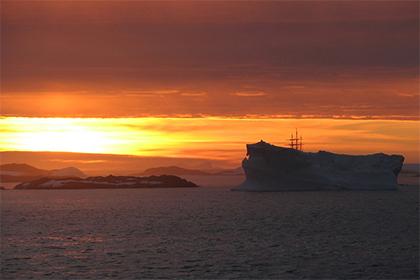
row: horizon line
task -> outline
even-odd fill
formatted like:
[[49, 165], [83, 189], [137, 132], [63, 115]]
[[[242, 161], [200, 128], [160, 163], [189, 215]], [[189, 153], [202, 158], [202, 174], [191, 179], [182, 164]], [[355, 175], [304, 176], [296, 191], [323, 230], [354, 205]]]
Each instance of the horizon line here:
[[[52, 154], [54, 153], [77, 154], [89, 155], [110, 156], [132, 157], [135, 158], [156, 158], [169, 159], [167, 158], [176, 159], [181, 159], [202, 160], [216, 161], [229, 162], [233, 160], [228, 159], [218, 159], [198, 157], [191, 157], [169, 156], [153, 156], [145, 155], [123, 154], [101, 153], [80, 152], [58, 151], [44, 151], [22, 150], [0, 150], [0, 154], [3, 153], [12, 153], [16, 152], [21, 153], [48, 153]], [[405, 162], [402, 164], [420, 164], [420, 160], [419, 162]], [[316, 153], [324, 150], [318, 150], [317, 152], [309, 151], [305, 151], [311, 153]], [[363, 154], [366, 155], [371, 155], [376, 153]], [[2, 164], [0, 159], [0, 165]], [[279, 145], [274, 145], [277, 146]], [[282, 147], [284, 146], [279, 146]], [[351, 155], [353, 154], [348, 154]]]

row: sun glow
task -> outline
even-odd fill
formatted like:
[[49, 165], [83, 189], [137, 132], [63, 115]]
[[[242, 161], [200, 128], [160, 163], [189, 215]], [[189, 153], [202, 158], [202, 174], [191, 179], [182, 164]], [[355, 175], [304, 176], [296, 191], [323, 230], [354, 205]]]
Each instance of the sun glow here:
[[[105, 134], [97, 131], [91, 131], [86, 128], [75, 126], [77, 127], [72, 127], [67, 131], [61, 131], [57, 130], [26, 133], [21, 133], [16, 140], [16, 145], [17, 149], [31, 150], [36, 151], [62, 151], [77, 152], [100, 153], [105, 153], [109, 147], [109, 141]], [[31, 141], [29, 143], [26, 139], [30, 137]]]
[[142, 146], [151, 143], [160, 143], [165, 142], [163, 138], [155, 136], [155, 134], [141, 131], [134, 131], [124, 126], [118, 124], [118, 120], [114, 119], [99, 119], [91, 118], [87, 119], [79, 118], [2, 118], [1, 123], [3, 137], [0, 150], [50, 151], [57, 151], [91, 153], [139, 154], [141, 153], [135, 150]]
[[277, 145], [287, 145], [287, 139], [295, 128], [299, 128], [304, 138], [304, 150], [309, 151], [327, 150], [335, 152], [355, 154], [381, 152], [402, 154], [407, 157], [407, 161], [417, 162], [419, 151], [418, 121], [360, 120], [304, 119], [245, 119], [214, 117], [196, 118], [46, 118], [4, 117], [0, 120], [0, 151], [53, 151], [151, 156], [203, 158], [240, 161], [244, 155], [245, 144], [259, 141], [261, 139]]

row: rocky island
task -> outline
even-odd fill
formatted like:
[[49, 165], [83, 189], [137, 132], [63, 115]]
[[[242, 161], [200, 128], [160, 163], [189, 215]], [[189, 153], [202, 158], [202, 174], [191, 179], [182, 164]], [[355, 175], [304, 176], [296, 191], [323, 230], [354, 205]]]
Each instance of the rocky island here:
[[352, 155], [336, 154], [324, 151], [320, 151], [316, 153], [306, 152], [291, 148], [280, 147], [261, 141], [254, 144], [247, 144], [247, 157], [243, 160], [242, 164], [247, 180], [232, 190], [247, 191], [292, 191], [315, 190], [397, 190], [397, 178], [403, 164], [404, 157], [400, 155], [388, 155], [381, 153], [366, 155]]
[[194, 187], [198, 187], [197, 185], [180, 177], [168, 175], [141, 177], [129, 176], [116, 176], [110, 175], [105, 177], [102, 176], [82, 178], [43, 178], [32, 181], [19, 184], [15, 186], [15, 189], [109, 189], [114, 188], [118, 189], [127, 188], [173, 188]]

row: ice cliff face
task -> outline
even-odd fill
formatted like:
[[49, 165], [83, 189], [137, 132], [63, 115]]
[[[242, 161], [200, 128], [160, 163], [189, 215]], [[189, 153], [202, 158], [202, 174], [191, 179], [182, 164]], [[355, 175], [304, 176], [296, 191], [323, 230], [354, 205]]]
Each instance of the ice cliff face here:
[[397, 190], [397, 177], [402, 167], [404, 157], [400, 155], [388, 155], [381, 153], [369, 155], [344, 155], [321, 151], [314, 153], [304, 152], [294, 149], [279, 147], [262, 141], [255, 144], [247, 144], [247, 157], [242, 161], [242, 166], [246, 175], [246, 181], [233, 190], [254, 191], [324, 190]]

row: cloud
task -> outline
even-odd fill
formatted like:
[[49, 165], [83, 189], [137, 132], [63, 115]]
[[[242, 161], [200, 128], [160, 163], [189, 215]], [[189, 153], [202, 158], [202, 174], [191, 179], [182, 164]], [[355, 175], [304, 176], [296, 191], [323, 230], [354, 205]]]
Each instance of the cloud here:
[[180, 92], [179, 90], [175, 89], [155, 89], [145, 90], [139, 89], [141, 90], [123, 90], [122, 93], [126, 95], [133, 96], [142, 96], [159, 95], [176, 94]]
[[201, 92], [183, 92], [182, 91], [181, 96], [183, 96], [198, 97], [205, 96], [209, 93], [203, 91]]
[[242, 97], [257, 97], [266, 96], [267, 94], [266, 92], [260, 91], [241, 91], [239, 92], [235, 92], [231, 95]]
[[70, 164], [73, 163], [92, 164], [103, 163], [110, 161], [109, 160], [99, 159], [95, 160], [87, 159], [60, 159], [56, 158], [58, 159], [51, 159], [47, 161], [53, 162], [70, 163]]
[[307, 88], [303, 85], [286, 85], [288, 86], [283, 86], [284, 89], [303, 89]]
[[419, 97], [419, 94], [417, 93], [412, 93], [401, 92], [397, 93], [398, 96], [405, 97]]
[[144, 97], [165, 96], [170, 96], [168, 95], [191, 97], [202, 97], [207, 95], [208, 93], [205, 91], [183, 91], [176, 89], [150, 89], [146, 90], [123, 90], [122, 93], [124, 96], [135, 97]]
[[2, 115], [47, 116], [89, 116], [112, 117], [148, 115], [238, 115], [251, 114], [260, 115], [283, 114], [325, 116], [343, 115], [342, 106], [352, 106], [351, 116], [369, 116], [418, 118], [418, 104], [408, 94], [418, 91], [418, 49], [419, 3], [415, 1], [393, 1], [385, 3], [374, 1], [358, 1], [341, 3], [316, 1], [298, 3], [281, 1], [259, 3], [246, 1], [222, 1], [194, 3], [131, 1], [121, 3], [113, 1], [84, 3], [77, 1], [6, 1], [1, 10], [2, 39], [1, 66], [2, 94], [0, 98]]

